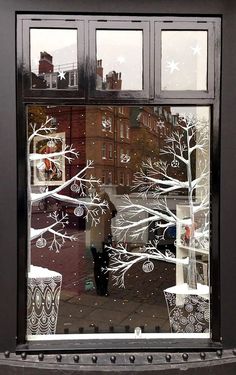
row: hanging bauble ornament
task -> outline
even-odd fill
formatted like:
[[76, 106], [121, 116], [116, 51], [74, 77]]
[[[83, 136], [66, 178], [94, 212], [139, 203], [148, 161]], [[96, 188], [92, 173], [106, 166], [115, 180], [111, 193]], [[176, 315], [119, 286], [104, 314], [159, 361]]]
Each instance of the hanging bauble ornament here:
[[76, 183], [73, 183], [70, 188], [71, 188], [71, 191], [76, 192], [78, 191], [79, 187]]
[[75, 208], [74, 211], [74, 215], [79, 217], [83, 215], [84, 214], [84, 210], [82, 206], [79, 206]]
[[39, 189], [40, 193], [44, 193], [48, 191], [48, 187], [46, 186], [40, 186]]
[[47, 142], [47, 146], [51, 148], [55, 147], [56, 145], [55, 141], [54, 140], [50, 140]]
[[39, 248], [43, 248], [47, 245], [47, 241], [43, 238], [42, 237], [40, 238], [36, 241], [36, 247]]
[[148, 260], [144, 262], [142, 266], [142, 270], [146, 273], [152, 272], [154, 270], [154, 266], [153, 262], [152, 262], [149, 260]]
[[159, 119], [158, 118], [157, 125], [159, 128], [163, 128], [164, 126], [164, 121], [163, 121]]
[[44, 172], [45, 170], [45, 165], [44, 161], [40, 160], [40, 161], [36, 163], [36, 168], [37, 168], [39, 172]]
[[175, 159], [173, 161], [172, 159], [171, 166], [174, 168], [178, 168], [179, 166], [179, 161]]
[[127, 154], [121, 154], [120, 159], [121, 163], [128, 163], [131, 159], [131, 157]]
[[57, 172], [57, 176], [59, 179], [62, 175], [62, 172], [58, 167]]

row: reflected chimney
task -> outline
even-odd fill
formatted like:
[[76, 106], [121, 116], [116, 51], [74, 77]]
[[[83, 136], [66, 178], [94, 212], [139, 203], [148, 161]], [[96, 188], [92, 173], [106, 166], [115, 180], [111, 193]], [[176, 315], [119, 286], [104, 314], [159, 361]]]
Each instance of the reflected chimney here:
[[102, 60], [97, 60], [97, 76], [99, 76], [103, 81], [103, 73]]
[[114, 71], [110, 71], [106, 76], [106, 88], [109, 89], [117, 90], [121, 90], [122, 84], [121, 73], [117, 73]]
[[54, 68], [53, 64], [52, 63], [53, 57], [48, 53], [44, 51], [45, 52], [40, 52], [39, 69], [39, 74], [48, 73], [49, 73], [53, 72]]

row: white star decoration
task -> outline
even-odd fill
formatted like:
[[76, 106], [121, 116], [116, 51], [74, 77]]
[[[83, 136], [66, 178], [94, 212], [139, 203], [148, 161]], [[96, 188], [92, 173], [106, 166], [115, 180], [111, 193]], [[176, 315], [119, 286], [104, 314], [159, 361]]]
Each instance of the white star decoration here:
[[125, 62], [125, 58], [122, 56], [118, 56], [117, 60], [119, 64], [121, 64]]
[[172, 61], [168, 61], [167, 64], [167, 69], [171, 70], [170, 71], [170, 75], [171, 74], [176, 70], [177, 71], [179, 71], [179, 66], [178, 68], [179, 62], [175, 62], [173, 59]]
[[164, 121], [159, 120], [157, 121], [157, 125], [160, 129], [166, 126], [164, 126]]
[[58, 71], [58, 76], [60, 80], [65, 79], [65, 72], [64, 71], [60, 71], [59, 73]]
[[192, 51], [193, 51], [193, 55], [200, 55], [201, 47], [198, 45], [194, 46], [196, 47], [191, 47]]

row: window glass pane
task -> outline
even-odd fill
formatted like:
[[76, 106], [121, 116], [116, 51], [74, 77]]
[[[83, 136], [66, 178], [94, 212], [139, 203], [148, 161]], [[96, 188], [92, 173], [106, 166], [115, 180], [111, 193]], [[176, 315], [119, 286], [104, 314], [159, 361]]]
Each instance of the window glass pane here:
[[142, 77], [143, 71], [143, 58], [142, 60], [143, 50], [142, 31], [136, 30], [97, 30], [96, 34], [97, 50], [97, 90], [143, 90], [143, 81]]
[[77, 56], [77, 30], [67, 29], [30, 29], [30, 52], [32, 80], [32, 89], [74, 89], [78, 87]]
[[162, 31], [162, 39], [161, 46], [162, 50], [161, 71], [161, 90], [207, 90], [207, 31]]
[[[199, 335], [208, 338], [209, 326], [209, 153], [210, 112], [209, 107], [174, 107], [166, 106], [122, 107], [87, 106], [27, 106], [29, 165], [29, 231], [31, 238], [29, 245], [28, 302], [28, 337], [53, 334], [73, 334], [75, 338], [89, 338], [88, 334], [98, 335], [103, 334], [116, 338], [121, 334], [139, 338], [150, 337], [159, 333], [169, 335], [173, 333]], [[129, 136], [120, 130], [123, 125], [129, 128]], [[109, 119], [109, 125], [104, 132], [103, 122]]]

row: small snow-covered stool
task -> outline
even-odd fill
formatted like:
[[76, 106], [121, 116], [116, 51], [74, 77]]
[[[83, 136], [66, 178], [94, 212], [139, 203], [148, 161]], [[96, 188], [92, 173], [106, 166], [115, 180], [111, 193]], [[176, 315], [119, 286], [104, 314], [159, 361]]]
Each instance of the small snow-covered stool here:
[[197, 289], [191, 289], [184, 283], [164, 290], [164, 293], [167, 305], [169, 317], [170, 327], [172, 333], [209, 333], [209, 288], [207, 285], [197, 284]]
[[41, 335], [56, 334], [56, 328], [58, 315], [59, 303], [62, 280], [62, 274], [49, 270], [45, 268], [33, 266], [31, 265], [28, 275], [27, 296], [27, 336], [32, 335]]

